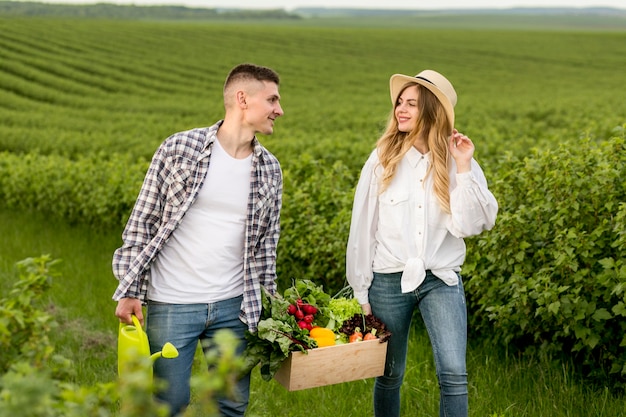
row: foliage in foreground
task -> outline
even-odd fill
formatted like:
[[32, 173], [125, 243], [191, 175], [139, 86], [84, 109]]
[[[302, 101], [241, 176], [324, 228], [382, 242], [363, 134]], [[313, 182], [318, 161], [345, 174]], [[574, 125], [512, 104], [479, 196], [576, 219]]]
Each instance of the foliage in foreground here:
[[[138, 357], [130, 363], [124, 378], [87, 387], [68, 382], [74, 366], [70, 360], [55, 354], [48, 337], [49, 332], [56, 327], [55, 319], [41, 308], [41, 299], [58, 275], [53, 268], [57, 262], [46, 255], [38, 258], [29, 258], [17, 263], [20, 279], [0, 305], [0, 349], [3, 353], [0, 359], [0, 417], [55, 417], [114, 416], [126, 417], [167, 416], [167, 407], [153, 401], [153, 393], [161, 385], [150, 377], [151, 362], [149, 358]], [[244, 363], [236, 356], [234, 334], [225, 330], [216, 336], [217, 352], [206, 356], [207, 364], [212, 365], [209, 372], [204, 372], [192, 377], [192, 386], [198, 399], [197, 408], [207, 415], [213, 415], [216, 411], [215, 395], [228, 394], [234, 385], [235, 378]], [[184, 415], [192, 415], [190, 410]]]
[[618, 129], [616, 136], [602, 144], [585, 139], [566, 142], [556, 151], [533, 151], [527, 158], [511, 160], [508, 173], [500, 176], [493, 190], [502, 205], [495, 233], [488, 233], [473, 241], [470, 251], [473, 255], [463, 270], [471, 278], [467, 284], [469, 303], [473, 310], [471, 327], [506, 345], [513, 343], [522, 351], [537, 350], [549, 353], [563, 352], [572, 354], [591, 372], [610, 373], [623, 383], [626, 378], [626, 149], [623, 129]]

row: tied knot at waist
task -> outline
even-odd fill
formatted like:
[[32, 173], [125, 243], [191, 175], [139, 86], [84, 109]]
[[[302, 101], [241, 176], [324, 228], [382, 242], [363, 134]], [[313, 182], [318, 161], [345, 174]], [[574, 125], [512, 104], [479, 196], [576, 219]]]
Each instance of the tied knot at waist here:
[[[401, 277], [401, 287], [402, 293], [407, 293], [416, 290], [425, 280], [427, 271], [423, 259], [416, 257], [408, 259]], [[447, 285], [455, 285], [458, 281], [458, 275], [453, 269], [429, 269], [433, 274], [444, 281]]]

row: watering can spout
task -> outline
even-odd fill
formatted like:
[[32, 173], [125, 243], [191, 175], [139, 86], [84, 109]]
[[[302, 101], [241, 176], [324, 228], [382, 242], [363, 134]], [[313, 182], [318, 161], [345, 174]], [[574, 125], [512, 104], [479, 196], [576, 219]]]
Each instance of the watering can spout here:
[[151, 355], [150, 357], [153, 362], [160, 358], [170, 359], [178, 357], [179, 353], [175, 346], [169, 342], [168, 342], [163, 345], [162, 350]]

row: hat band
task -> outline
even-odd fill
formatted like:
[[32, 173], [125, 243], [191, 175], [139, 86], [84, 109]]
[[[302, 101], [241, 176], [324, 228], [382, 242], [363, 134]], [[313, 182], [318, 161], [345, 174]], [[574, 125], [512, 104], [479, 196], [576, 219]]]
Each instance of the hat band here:
[[437, 86], [434, 83], [429, 80], [425, 78], [420, 76], [418, 76], [414, 77], [425, 81], [435, 86]]

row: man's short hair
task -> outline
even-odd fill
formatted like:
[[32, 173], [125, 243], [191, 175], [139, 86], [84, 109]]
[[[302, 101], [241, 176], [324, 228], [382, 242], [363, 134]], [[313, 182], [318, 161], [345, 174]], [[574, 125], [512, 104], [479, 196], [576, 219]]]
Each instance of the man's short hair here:
[[245, 63], [236, 66], [231, 70], [226, 79], [224, 86], [224, 91], [226, 91], [227, 87], [236, 81], [247, 80], [269, 81], [279, 85], [279, 75], [273, 70], [267, 67]]

